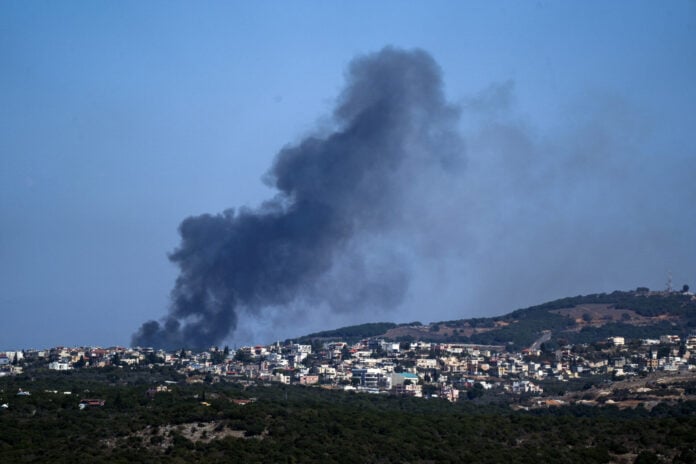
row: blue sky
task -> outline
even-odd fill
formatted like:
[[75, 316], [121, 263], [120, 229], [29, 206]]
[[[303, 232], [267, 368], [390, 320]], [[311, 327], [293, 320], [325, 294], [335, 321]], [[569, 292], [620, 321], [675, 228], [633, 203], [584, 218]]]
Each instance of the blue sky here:
[[[467, 144], [468, 176], [477, 175], [459, 195], [486, 208], [457, 221], [469, 245], [446, 258], [445, 273], [461, 272], [432, 298], [432, 275], [416, 279], [412, 297], [402, 312], [373, 315], [361, 313], [318, 318], [310, 312], [279, 324], [271, 315], [245, 324], [230, 343], [263, 342], [347, 323], [381, 320], [434, 320], [497, 314], [564, 295], [646, 286], [662, 288], [671, 270], [677, 285], [696, 282], [695, 208], [696, 2], [621, 2], [68, 2], [6, 1], [0, 9], [0, 349], [83, 344], [128, 344], [133, 331], [145, 320], [164, 316], [177, 270], [166, 257], [178, 245], [177, 225], [188, 216], [261, 203], [275, 194], [260, 180], [280, 149], [327, 125], [350, 59], [388, 46], [425, 49], [441, 65], [447, 98], [462, 107], [461, 130]], [[535, 167], [527, 178], [504, 159], [521, 151]], [[567, 181], [541, 189], [538, 173], [567, 173]], [[539, 237], [551, 230], [564, 231], [546, 253]], [[622, 188], [615, 205], [607, 199], [613, 184]], [[607, 262], [586, 257], [592, 249]], [[537, 186], [511, 190], [518, 183]]]

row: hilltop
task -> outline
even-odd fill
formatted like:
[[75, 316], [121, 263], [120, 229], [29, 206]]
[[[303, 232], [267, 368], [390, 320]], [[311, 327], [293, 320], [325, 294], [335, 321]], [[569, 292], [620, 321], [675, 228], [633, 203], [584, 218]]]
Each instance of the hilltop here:
[[385, 322], [363, 324], [314, 333], [294, 339], [301, 343], [334, 339], [357, 340], [368, 338], [382, 338], [386, 340], [401, 341], [421, 340], [435, 342], [453, 342], [495, 345], [505, 345], [512, 349], [521, 349], [529, 346], [545, 334], [552, 332], [554, 340], [569, 343], [585, 343], [597, 341], [615, 335], [631, 338], [656, 338], [665, 333], [685, 335], [696, 329], [696, 296], [687, 291], [677, 292], [653, 292], [644, 287], [631, 291], [619, 291], [564, 298], [517, 310], [501, 316], [452, 320], [423, 324], [419, 322], [400, 324]]

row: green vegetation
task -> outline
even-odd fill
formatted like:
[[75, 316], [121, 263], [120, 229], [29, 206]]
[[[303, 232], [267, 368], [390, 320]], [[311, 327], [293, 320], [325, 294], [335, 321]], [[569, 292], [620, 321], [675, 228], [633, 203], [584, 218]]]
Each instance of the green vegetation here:
[[[640, 288], [636, 291], [604, 293], [564, 298], [539, 305], [517, 310], [503, 316], [484, 318], [464, 319], [432, 323], [429, 333], [422, 334], [424, 340], [483, 344], [490, 345], [506, 345], [509, 349], [518, 350], [531, 345], [541, 334], [543, 330], [551, 330], [556, 336], [561, 337], [569, 343], [589, 343], [604, 339], [613, 335], [621, 335], [628, 338], [655, 338], [667, 333], [676, 333], [683, 336], [696, 329], [696, 301], [689, 295], [675, 292], [669, 293], [650, 293], [648, 288]], [[580, 315], [585, 326], [577, 326], [575, 319], [553, 312], [562, 309], [570, 309], [584, 305], [605, 305], [614, 310], [632, 310], [639, 317], [646, 318], [639, 323], [631, 323], [631, 317], [625, 313], [620, 314], [620, 321], [594, 320], [588, 312]], [[445, 336], [440, 332], [443, 327], [456, 329]], [[462, 329], [476, 329], [476, 333], [467, 336]]]
[[561, 331], [572, 325], [572, 321], [567, 317], [552, 313], [544, 306], [539, 306], [520, 310], [500, 319], [510, 324], [500, 328], [473, 335], [467, 340], [472, 343], [505, 345], [514, 350], [531, 345], [543, 330]]
[[[640, 403], [635, 409], [620, 409], [605, 397], [597, 398], [607, 379], [600, 375], [567, 381], [551, 378], [540, 382], [545, 396], [505, 398], [495, 389], [487, 390], [480, 381], [462, 391], [457, 404], [435, 398], [423, 399], [344, 392], [311, 387], [229, 383], [210, 374], [187, 377], [172, 367], [131, 368], [115, 359], [119, 366], [58, 372], [39, 367], [26, 370], [24, 375], [0, 377], [0, 410], [0, 462], [178, 463], [259, 462], [562, 462], [696, 462], [696, 402], [684, 398], [695, 391], [693, 381], [688, 379], [669, 388], [656, 388], [650, 395], [670, 401], [655, 402], [628, 387], [617, 388], [610, 400]], [[554, 362], [563, 345], [574, 343], [585, 359], [595, 359], [607, 344], [594, 342], [616, 334], [629, 338], [652, 338], [668, 333], [684, 335], [696, 327], [696, 302], [688, 295], [676, 293], [652, 293], [643, 288], [635, 292], [621, 292], [565, 298], [498, 317], [441, 322], [422, 328], [407, 328], [431, 339], [505, 345], [512, 350], [531, 345], [545, 329], [553, 331], [553, 337], [545, 340], [535, 361]], [[399, 325], [390, 323], [372, 323], [316, 333], [297, 340], [321, 348], [321, 340], [349, 341], [380, 336]], [[598, 406], [539, 407], [540, 402], [564, 396], [598, 401]], [[89, 399], [105, 400], [105, 405], [80, 407], [80, 400]], [[229, 348], [210, 353], [216, 362], [228, 358]], [[415, 365], [415, 358], [406, 358], [396, 367], [401, 370]], [[673, 347], [658, 346], [658, 357], [664, 358]], [[424, 393], [439, 393], [436, 384], [425, 384]], [[31, 392], [31, 396], [17, 396], [20, 390]], [[440, 374], [428, 371], [426, 381]], [[237, 359], [245, 358], [245, 351], [238, 351]], [[160, 361], [152, 353], [147, 361]], [[245, 405], [238, 400], [253, 400]]]
[[[516, 413], [503, 406], [479, 405], [469, 399], [455, 404], [435, 399], [428, 400], [337, 392], [316, 388], [286, 386], [250, 387], [227, 383], [188, 385], [180, 382], [169, 391], [147, 396], [152, 383], [144, 383], [140, 376], [126, 372], [122, 375], [85, 377], [81, 374], [48, 373], [0, 379], [0, 401], [10, 403], [9, 409], [0, 411], [0, 462], [107, 462], [111, 463], [166, 462], [384, 462], [609, 462], [617, 458], [640, 457], [642, 463], [656, 455], [661, 461], [690, 462], [696, 452], [696, 404], [684, 401], [674, 406], [661, 405], [650, 411], [640, 407], [634, 410], [574, 406]], [[81, 397], [106, 399], [106, 406], [79, 410], [78, 403]], [[257, 401], [241, 406], [232, 400], [253, 397]], [[32, 392], [32, 396], [15, 397], [19, 387]], [[154, 372], [154, 377], [165, 377], [167, 372]]]
[[[636, 291], [604, 293], [564, 298], [539, 305], [517, 310], [503, 316], [484, 318], [475, 318], [436, 322], [431, 324], [428, 330], [420, 334], [419, 338], [426, 341], [471, 343], [493, 345], [506, 345], [509, 349], [518, 350], [531, 345], [544, 330], [550, 330], [570, 343], [590, 343], [618, 334], [630, 338], [655, 338], [664, 333], [681, 332], [681, 336], [696, 329], [696, 303], [690, 295], [677, 292], [667, 293], [650, 293], [649, 289], [640, 287]], [[387, 331], [396, 327], [422, 325], [418, 322], [402, 324], [381, 322], [364, 324], [315, 333], [296, 339], [297, 343], [309, 343], [313, 340], [341, 340], [352, 342], [367, 338], [384, 336]], [[601, 321], [598, 325], [587, 312], [580, 316], [586, 325], [580, 328], [570, 317], [552, 312], [584, 305], [606, 305], [615, 310], [633, 310], [637, 316], [650, 319], [644, 320], [639, 324], [632, 323], [629, 315], [623, 313], [619, 321]], [[409, 335], [400, 337], [395, 341], [412, 341], [415, 337]], [[476, 333], [465, 336], [465, 328], [476, 329]], [[454, 329], [450, 332], [442, 332], [443, 328]], [[660, 320], [660, 316], [667, 316], [670, 320]]]
[[[667, 293], [650, 293], [649, 289], [641, 287], [634, 291], [605, 293], [563, 298], [539, 305], [517, 310], [503, 316], [484, 318], [475, 318], [436, 322], [432, 323], [427, 331], [420, 333], [419, 338], [426, 341], [471, 343], [493, 345], [506, 345], [509, 349], [518, 350], [531, 345], [544, 330], [550, 330], [570, 343], [590, 343], [618, 334], [630, 338], [655, 338], [664, 333], [681, 332], [681, 336], [696, 329], [696, 303], [690, 295], [677, 292]], [[420, 322], [401, 324], [381, 322], [363, 324], [314, 333], [294, 340], [299, 343], [310, 343], [314, 340], [340, 340], [352, 342], [367, 338], [384, 336], [389, 329], [405, 326], [420, 326]], [[584, 305], [606, 305], [615, 310], [632, 310], [639, 317], [656, 319], [643, 320], [640, 324], [633, 324], [629, 315], [623, 313], [620, 321], [603, 321], [596, 325], [588, 313], [580, 315], [586, 325], [580, 328], [572, 318], [552, 312]], [[394, 341], [412, 341], [415, 337], [408, 335]], [[476, 329], [476, 333], [465, 336], [464, 328]], [[450, 332], [442, 332], [443, 328], [454, 329]], [[670, 320], [660, 320], [660, 316], [667, 316]]]
[[293, 340], [298, 343], [308, 343], [315, 339], [331, 339], [345, 341], [355, 341], [366, 338], [382, 335], [388, 330], [397, 327], [396, 323], [381, 322], [377, 323], [368, 323], [359, 325], [343, 327], [338, 329], [325, 331], [315, 333]]

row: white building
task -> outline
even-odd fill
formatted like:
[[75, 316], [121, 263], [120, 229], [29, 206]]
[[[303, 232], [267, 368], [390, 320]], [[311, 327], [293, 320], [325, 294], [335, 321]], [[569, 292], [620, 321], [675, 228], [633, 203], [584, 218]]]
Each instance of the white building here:
[[73, 368], [72, 367], [69, 363], [65, 362], [54, 361], [54, 362], [49, 363], [48, 369], [52, 370], [56, 370], [61, 371], [70, 370]]

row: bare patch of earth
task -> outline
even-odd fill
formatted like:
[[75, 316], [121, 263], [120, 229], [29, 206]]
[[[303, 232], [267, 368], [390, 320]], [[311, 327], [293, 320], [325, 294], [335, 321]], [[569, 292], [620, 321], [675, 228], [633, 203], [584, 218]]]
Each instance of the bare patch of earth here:
[[639, 404], [649, 410], [658, 404], [665, 403], [674, 404], [681, 400], [696, 400], [696, 395], [686, 393], [683, 385], [696, 385], [696, 370], [676, 373], [655, 372], [643, 377], [631, 377], [600, 386], [594, 386], [587, 390], [572, 392], [557, 398], [566, 403], [576, 403], [594, 406], [601, 405], [616, 405], [619, 409], [636, 408]]
[[421, 339], [444, 339], [458, 335], [467, 337], [499, 328], [499, 326], [491, 327], [473, 327], [466, 325], [459, 327], [450, 327], [441, 322], [437, 330], [432, 330], [430, 326], [408, 326], [396, 327], [388, 330], [384, 335], [388, 339], [398, 339], [404, 337], [411, 337], [416, 340]]
[[653, 317], [646, 317], [641, 315], [630, 309], [617, 309], [613, 305], [605, 304], [587, 304], [574, 307], [555, 310], [549, 312], [572, 318], [576, 324], [578, 330], [586, 326], [599, 327], [608, 323], [614, 323], [619, 322], [639, 326], [651, 325], [664, 320], [678, 320], [678, 318], [664, 315]]
[[116, 438], [110, 438], [103, 441], [108, 447], [113, 448], [117, 446], [120, 440], [132, 441], [137, 439], [144, 447], [153, 448], [157, 448], [164, 450], [172, 446], [175, 436], [178, 435], [192, 442], [199, 442], [208, 443], [212, 441], [229, 437], [244, 439], [263, 439], [267, 434], [267, 432], [253, 436], [246, 436], [244, 430], [234, 430], [226, 426], [223, 421], [211, 421], [209, 422], [197, 422], [178, 424], [176, 425], [170, 424], [159, 426], [148, 426], [126, 437]]

